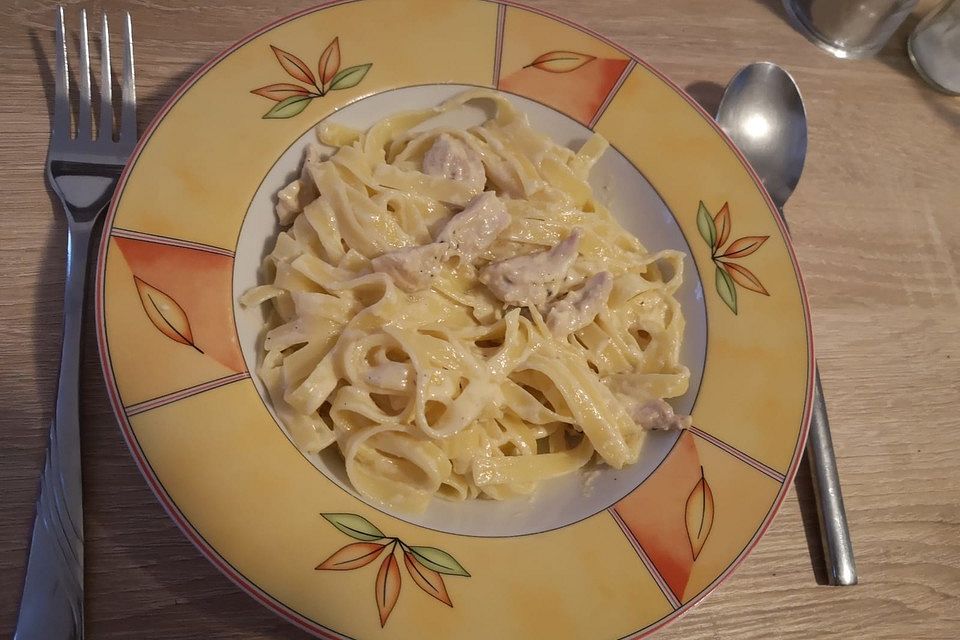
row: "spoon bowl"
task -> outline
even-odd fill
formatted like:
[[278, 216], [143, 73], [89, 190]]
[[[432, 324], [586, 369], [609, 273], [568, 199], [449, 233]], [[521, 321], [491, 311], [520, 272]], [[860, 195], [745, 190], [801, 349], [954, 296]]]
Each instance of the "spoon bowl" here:
[[778, 207], [782, 208], [798, 183], [803, 169], [807, 146], [807, 121], [802, 97], [794, 79], [784, 70], [771, 62], [758, 62], [744, 67], [730, 80], [717, 111], [717, 122], [744, 154], [759, 176], [764, 186]]

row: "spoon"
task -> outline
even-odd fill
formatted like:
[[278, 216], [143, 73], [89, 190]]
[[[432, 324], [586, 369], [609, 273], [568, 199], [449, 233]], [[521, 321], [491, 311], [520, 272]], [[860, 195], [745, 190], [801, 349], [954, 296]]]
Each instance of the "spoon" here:
[[[717, 111], [716, 121], [739, 148], [757, 173], [774, 202], [785, 225], [782, 208], [800, 180], [807, 148], [807, 125], [804, 105], [799, 90], [791, 76], [779, 66], [769, 62], [759, 62], [744, 67], [731, 80], [727, 86]], [[815, 370], [814, 402], [806, 451], [811, 471], [829, 580], [832, 585], [852, 585], [857, 583], [857, 576], [825, 404], [818, 370]]]

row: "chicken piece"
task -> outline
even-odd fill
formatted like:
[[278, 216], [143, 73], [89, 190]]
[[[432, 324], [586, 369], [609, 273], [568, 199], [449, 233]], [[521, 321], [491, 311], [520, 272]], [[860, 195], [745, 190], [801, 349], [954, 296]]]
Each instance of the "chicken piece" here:
[[606, 305], [613, 286], [613, 277], [609, 272], [603, 271], [597, 273], [589, 278], [579, 290], [568, 293], [563, 299], [552, 304], [546, 319], [547, 325], [553, 335], [558, 338], [562, 338], [588, 325]]
[[371, 262], [374, 271], [387, 274], [393, 281], [396, 286], [405, 291], [412, 292], [427, 289], [442, 265], [442, 260], [446, 252], [446, 246], [438, 243], [427, 244], [403, 248], [389, 252], [375, 258]]
[[486, 176], [484, 166], [480, 156], [462, 141], [448, 134], [442, 133], [423, 157], [422, 172], [428, 175], [463, 182], [472, 190], [478, 192], [482, 191], [486, 183]]
[[449, 243], [451, 249], [460, 254], [465, 262], [471, 263], [497, 239], [498, 235], [511, 223], [511, 217], [500, 199], [492, 192], [485, 192], [472, 200], [463, 210], [448, 221], [438, 236], [436, 241]]
[[518, 256], [490, 264], [480, 271], [479, 280], [488, 287], [495, 296], [505, 303], [517, 306], [540, 306], [545, 304], [578, 256], [578, 245], [583, 232], [576, 227], [569, 236], [550, 249], [526, 255]]
[[660, 398], [643, 402], [637, 402], [628, 408], [630, 416], [636, 424], [645, 430], [681, 430], [687, 428], [691, 425], [691, 417], [684, 415], [677, 415], [669, 404]]

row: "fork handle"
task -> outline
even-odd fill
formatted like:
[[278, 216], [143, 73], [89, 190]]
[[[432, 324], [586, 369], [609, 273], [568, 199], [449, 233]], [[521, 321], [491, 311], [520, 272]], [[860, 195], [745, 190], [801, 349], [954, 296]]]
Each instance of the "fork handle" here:
[[45, 463], [42, 473], [24, 586], [14, 640], [79, 640], [83, 638], [83, 522], [79, 418], [79, 377], [83, 314], [88, 256], [93, 227], [92, 223], [70, 223], [68, 234], [63, 333], [55, 412], [50, 429]]

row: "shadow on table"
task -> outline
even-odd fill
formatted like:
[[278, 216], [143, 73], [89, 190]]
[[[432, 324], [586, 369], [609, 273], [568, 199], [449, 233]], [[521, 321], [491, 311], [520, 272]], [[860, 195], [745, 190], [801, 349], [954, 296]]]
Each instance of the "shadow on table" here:
[[[36, 370], [42, 372], [56, 372], [59, 353], [59, 340], [62, 311], [65, 268], [56, 268], [52, 265], [65, 265], [66, 245], [66, 219], [60, 214], [58, 198], [47, 184], [46, 190], [51, 204], [51, 222], [47, 240], [42, 247], [43, 255], [33, 312], [35, 320], [31, 337]], [[31, 30], [29, 36], [36, 60], [40, 79], [44, 87], [47, 111], [52, 117], [53, 103], [53, 77], [50, 63], [53, 54], [52, 37], [48, 54], [45, 50], [39, 37], [51, 34]], [[49, 399], [48, 410], [43, 416], [42, 426], [37, 426], [37, 435], [46, 441], [46, 431], [53, 414], [56, 381], [50, 384], [50, 375], [37, 376], [37, 398]], [[42, 461], [38, 461], [38, 470]]]
[[716, 117], [717, 109], [724, 93], [725, 87], [714, 82], [706, 81], [697, 81], [686, 86], [684, 90], [700, 104], [708, 113], [712, 117]]
[[923, 88], [933, 92], [934, 90], [926, 84], [917, 74], [909, 58], [907, 47], [907, 41], [921, 19], [919, 15], [911, 14], [898, 28], [881, 50], [875, 57], [877, 61], [897, 72], [915, 79]]
[[769, 10], [769, 11], [792, 26], [794, 25], [783, 6], [782, 0], [754, 0], [756, 4], [763, 6]]
[[800, 462], [797, 474], [794, 480], [794, 486], [799, 506], [807, 544], [813, 574], [818, 585], [828, 585], [829, 581], [825, 563], [825, 556], [822, 544], [820, 526], [809, 463], [806, 452]]

